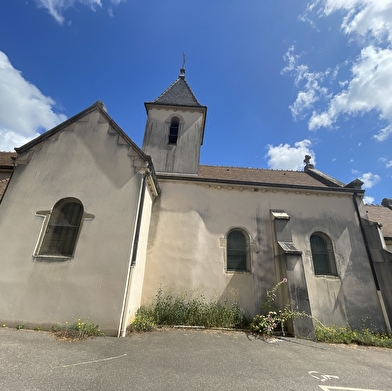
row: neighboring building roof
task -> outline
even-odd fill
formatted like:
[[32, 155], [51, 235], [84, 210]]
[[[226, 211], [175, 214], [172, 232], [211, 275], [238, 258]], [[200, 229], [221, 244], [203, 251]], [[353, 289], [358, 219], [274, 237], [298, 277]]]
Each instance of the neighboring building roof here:
[[0, 150], [0, 168], [8, 168], [13, 169], [14, 166], [12, 158], [17, 156], [17, 153], [15, 152], [1, 152]]
[[9, 180], [9, 178], [4, 178], [6, 179], [0, 180], [0, 202], [1, 200], [3, 195], [8, 184]]
[[365, 209], [369, 220], [374, 222], [381, 223], [381, 232], [385, 238], [392, 238], [392, 210], [387, 207], [378, 205], [365, 205]]
[[185, 70], [181, 69], [181, 73], [177, 80], [172, 84], [157, 98], [151, 102], [146, 102], [145, 105], [149, 103], [152, 104], [164, 105], [177, 106], [196, 107], [205, 108], [205, 106], [202, 106], [197, 100], [191, 89], [185, 79]]

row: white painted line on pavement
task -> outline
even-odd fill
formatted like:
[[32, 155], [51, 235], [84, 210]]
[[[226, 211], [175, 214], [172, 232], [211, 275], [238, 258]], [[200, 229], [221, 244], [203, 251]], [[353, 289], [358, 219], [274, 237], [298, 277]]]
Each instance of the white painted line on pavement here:
[[72, 364], [65, 365], [54, 367], [52, 368], [63, 368], [75, 366], [83, 365], [100, 362], [107, 361], [115, 359], [120, 358], [127, 356], [127, 354], [123, 354], [123, 355], [106, 358], [102, 359], [94, 360], [83, 362]]
[[320, 388], [324, 391], [338, 390], [353, 391], [381, 391], [383, 390], [365, 389], [353, 388], [341, 387], [329, 386], [325, 386], [319, 385]]
[[[334, 379], [339, 379], [339, 377], [334, 375], [320, 374], [320, 372], [316, 371], [309, 371], [308, 373], [313, 377], [324, 382], [333, 378]], [[319, 375], [316, 375], [317, 374]]]

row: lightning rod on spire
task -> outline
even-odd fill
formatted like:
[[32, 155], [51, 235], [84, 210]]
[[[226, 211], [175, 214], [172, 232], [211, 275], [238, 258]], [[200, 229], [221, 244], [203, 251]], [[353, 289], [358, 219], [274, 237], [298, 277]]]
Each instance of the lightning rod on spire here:
[[183, 78], [185, 77], [185, 67], [186, 57], [184, 52], [182, 55], [183, 57], [182, 66], [180, 70], [180, 77]]

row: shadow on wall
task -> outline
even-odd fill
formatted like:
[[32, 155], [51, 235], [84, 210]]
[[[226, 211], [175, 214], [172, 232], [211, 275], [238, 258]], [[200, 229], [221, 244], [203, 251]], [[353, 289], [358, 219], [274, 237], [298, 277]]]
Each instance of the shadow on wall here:
[[219, 298], [219, 301], [230, 300], [237, 301], [241, 309], [245, 310], [249, 316], [253, 317], [257, 313], [259, 309], [255, 307], [255, 301], [253, 284], [252, 273], [228, 273], [226, 276], [226, 287]]

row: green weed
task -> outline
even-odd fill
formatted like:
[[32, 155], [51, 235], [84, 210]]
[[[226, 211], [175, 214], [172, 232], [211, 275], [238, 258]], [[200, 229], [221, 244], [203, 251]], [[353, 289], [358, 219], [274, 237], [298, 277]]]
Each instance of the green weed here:
[[359, 330], [354, 330], [350, 327], [338, 327], [333, 325], [329, 326], [323, 326], [319, 325], [315, 327], [315, 336], [317, 341], [321, 342], [334, 343], [353, 344], [371, 346], [375, 346], [387, 348], [392, 348], [392, 336], [391, 334], [375, 332], [366, 327]]
[[287, 321], [296, 317], [306, 317], [306, 313], [292, 311], [289, 306], [285, 306], [284, 309], [276, 309], [275, 301], [277, 296], [276, 292], [280, 286], [287, 283], [287, 279], [285, 278], [277, 284], [270, 290], [266, 291], [266, 297], [261, 307], [261, 314], [256, 315], [253, 319], [250, 328], [253, 333], [268, 336], [270, 336], [279, 330], [284, 331], [284, 326]]
[[104, 333], [100, 330], [98, 325], [91, 323], [78, 319], [78, 321], [69, 325], [67, 321], [65, 325], [56, 324], [58, 325], [52, 327], [52, 331], [58, 339], [77, 340], [82, 340], [91, 337], [100, 336], [104, 336]]
[[201, 294], [197, 294], [184, 291], [176, 294], [171, 292], [166, 293], [160, 287], [154, 301], [150, 306], [143, 306], [139, 308], [129, 330], [142, 331], [152, 331], [157, 325], [164, 326], [186, 325], [187, 326], [200, 326], [208, 328], [215, 327], [234, 328], [238, 328], [246, 326], [248, 321], [245, 313], [240, 307], [237, 300], [227, 298], [223, 301], [215, 300], [208, 300]]

